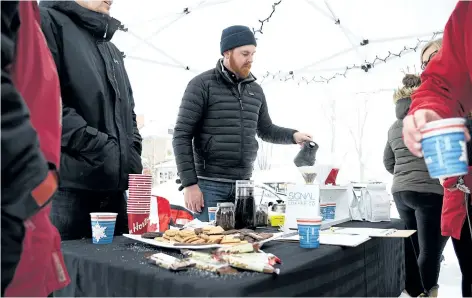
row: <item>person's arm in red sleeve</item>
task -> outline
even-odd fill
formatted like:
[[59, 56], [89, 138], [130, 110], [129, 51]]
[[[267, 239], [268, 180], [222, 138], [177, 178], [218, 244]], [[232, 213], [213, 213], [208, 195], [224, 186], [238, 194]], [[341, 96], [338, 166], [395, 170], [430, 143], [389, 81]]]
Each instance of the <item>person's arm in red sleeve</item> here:
[[57, 187], [57, 177], [49, 171], [48, 164], [40, 149], [39, 140], [36, 132], [31, 123], [27, 106], [13, 83], [11, 75], [11, 66], [14, 60], [15, 40], [20, 24], [18, 9], [18, 1], [1, 1], [1, 8], [1, 152], [1, 239], [1, 265], [2, 269], [1, 284], [1, 296], [4, 296], [5, 290], [10, 283], [15, 273], [22, 251], [22, 245], [25, 233], [24, 221], [39, 211], [49, 200]]
[[443, 118], [457, 117], [463, 113], [460, 102], [463, 98], [464, 88], [470, 88], [470, 79], [467, 66], [466, 58], [466, 51], [471, 51], [470, 45], [467, 45], [464, 40], [464, 34], [466, 30], [472, 30], [472, 28], [466, 28], [466, 18], [469, 12], [472, 8], [472, 2], [466, 1], [459, 1], [446, 25], [443, 37], [443, 42], [442, 47], [436, 56], [431, 61], [421, 76], [422, 84], [412, 96], [412, 103], [409, 111], [409, 115], [413, 115], [417, 110], [425, 109], [432, 110]]

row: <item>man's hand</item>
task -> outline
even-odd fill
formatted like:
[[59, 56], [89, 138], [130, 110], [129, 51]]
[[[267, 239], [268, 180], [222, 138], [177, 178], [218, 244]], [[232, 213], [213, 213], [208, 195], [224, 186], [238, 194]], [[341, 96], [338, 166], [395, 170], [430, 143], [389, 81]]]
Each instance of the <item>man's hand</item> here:
[[184, 189], [184, 193], [185, 207], [193, 212], [201, 212], [204, 205], [203, 195], [197, 183], [196, 185], [189, 186], [185, 188]]
[[297, 132], [293, 134], [293, 138], [296, 143], [299, 144], [303, 144], [303, 143], [308, 141], [312, 141], [313, 139], [312, 135], [307, 133], [305, 133]]
[[[422, 137], [420, 130], [426, 123], [442, 119], [437, 113], [432, 110], [420, 109], [415, 112], [414, 115], [410, 115], [404, 118], [403, 123], [403, 134], [404, 142], [407, 147], [411, 153], [418, 157], [422, 157], [421, 143]], [[470, 135], [468, 129], [464, 126], [464, 131], [467, 141], [471, 140], [470, 139]]]

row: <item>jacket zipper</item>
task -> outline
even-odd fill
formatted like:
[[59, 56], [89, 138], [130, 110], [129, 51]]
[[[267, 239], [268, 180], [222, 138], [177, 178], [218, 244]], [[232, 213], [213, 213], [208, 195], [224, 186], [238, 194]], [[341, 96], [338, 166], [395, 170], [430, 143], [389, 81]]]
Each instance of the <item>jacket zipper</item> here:
[[241, 95], [242, 97], [242, 86], [241, 81], [238, 85], [237, 92], [238, 90], [238, 98], [240, 105], [240, 117], [241, 133], [240, 131], [241, 140], [240, 151], [241, 149], [240, 160], [240, 165], [244, 164], [243, 163], [244, 145], [244, 129], [243, 116], [243, 112], [244, 108], [243, 107], [242, 100]]
[[[120, 126], [117, 122], [116, 108], [120, 108], [121, 104], [117, 102], [120, 101], [120, 92], [118, 87], [118, 83], [116, 79], [116, 70], [114, 65], [115, 63], [115, 59], [108, 45], [103, 42], [102, 41], [102, 46], [105, 47], [109, 54], [111, 59], [110, 64], [111, 62], [112, 74], [112, 80], [111, 84], [116, 95], [115, 101], [114, 104], [114, 116], [115, 114], [114, 120], [117, 130], [117, 135], [118, 139], [117, 141], [119, 148], [120, 157], [119, 173], [120, 173], [117, 187], [119, 188], [122, 183], [122, 179], [121, 175], [122, 171], [121, 166], [123, 165], [121, 161], [121, 156], [122, 158], [123, 153], [121, 149], [122, 147], [120, 143], [121, 137], [121, 133]], [[104, 56], [104, 60], [109, 60], [105, 58]], [[108, 29], [108, 25], [107, 23], [107, 27]], [[106, 33], [105, 31], [105, 35], [106, 37]], [[127, 159], [124, 160], [127, 161]]]

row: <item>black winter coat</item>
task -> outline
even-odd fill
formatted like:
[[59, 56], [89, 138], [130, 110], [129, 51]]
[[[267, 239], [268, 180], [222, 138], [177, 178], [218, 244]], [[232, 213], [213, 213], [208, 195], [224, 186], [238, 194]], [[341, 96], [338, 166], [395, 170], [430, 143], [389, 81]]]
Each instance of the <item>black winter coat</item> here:
[[267, 103], [262, 89], [252, 74], [247, 78], [237, 83], [231, 78], [231, 74], [225, 69], [220, 59], [215, 68], [200, 74], [190, 81], [184, 94], [180, 107], [173, 137], [173, 147], [179, 174], [183, 188], [195, 184], [198, 180], [197, 176], [233, 180], [249, 179], [252, 175], [253, 165], [257, 155], [258, 143], [255, 137], [256, 133], [264, 141], [279, 144], [293, 144], [295, 130], [280, 127], [273, 124], [268, 112]]
[[419, 158], [413, 155], [407, 148], [404, 143], [402, 135], [403, 124], [403, 120], [408, 113], [411, 102], [410, 96], [413, 90], [408, 88], [402, 88], [396, 92], [396, 115], [397, 119], [390, 128], [388, 132], [388, 140], [384, 152], [384, 165], [387, 171], [394, 175], [392, 187], [392, 193], [403, 191], [411, 191], [423, 193], [430, 193], [443, 194], [443, 188], [440, 184], [438, 179], [431, 179], [428, 172], [426, 165], [423, 158]]
[[61, 159], [60, 172], [60, 186], [66, 188], [101, 191], [126, 190], [128, 183], [128, 173], [142, 173], [141, 156], [142, 140], [137, 127], [132, 89], [124, 66], [123, 55], [110, 40], [116, 31], [123, 28], [120, 22], [110, 16], [84, 9], [74, 1], [40, 1], [41, 26], [55, 61], [60, 79], [63, 106]]

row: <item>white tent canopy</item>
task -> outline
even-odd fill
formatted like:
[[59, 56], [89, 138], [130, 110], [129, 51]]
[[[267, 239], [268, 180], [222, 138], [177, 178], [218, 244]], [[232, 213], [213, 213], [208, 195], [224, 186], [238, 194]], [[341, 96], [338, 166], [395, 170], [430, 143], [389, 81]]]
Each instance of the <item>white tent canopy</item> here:
[[[418, 49], [442, 30], [457, 1], [453, 0], [403, 0], [389, 1], [367, 0], [282, 0], [269, 20], [263, 24], [262, 34], [256, 33], [258, 45], [253, 71], [262, 83], [267, 98], [272, 119], [276, 124], [311, 132], [320, 146], [320, 154], [332, 154], [330, 139], [334, 138], [335, 154], [338, 159], [347, 154], [344, 167], [353, 171], [345, 174], [356, 178], [359, 159], [365, 162], [370, 179], [388, 177], [381, 163], [387, 130], [395, 118], [392, 102], [393, 89], [401, 83], [402, 69], [421, 71]], [[114, 2], [112, 13], [128, 27], [129, 32], [118, 32], [113, 40], [127, 56], [125, 60], [135, 96], [137, 113], [144, 113], [146, 118], [153, 118], [165, 128], [173, 126], [183, 92], [189, 80], [199, 72], [214, 67], [220, 55], [219, 46], [222, 28], [239, 23], [260, 30], [260, 20], [266, 19], [273, 10], [274, 0], [237, 0], [123, 1]], [[280, 146], [274, 149], [274, 159], [281, 164], [289, 163], [298, 149], [294, 146]], [[338, 76], [328, 83], [305, 83], [306, 80], [326, 81], [337, 73], [346, 73], [346, 77]], [[362, 159], [356, 154], [356, 142], [364, 147]], [[358, 67], [374, 63], [367, 73]], [[365, 127], [362, 139], [359, 133], [361, 127]], [[332, 121], [330, 114], [336, 115], [336, 121]], [[367, 45], [359, 46], [365, 40], [369, 40]], [[295, 73], [291, 80], [290, 71]]]

